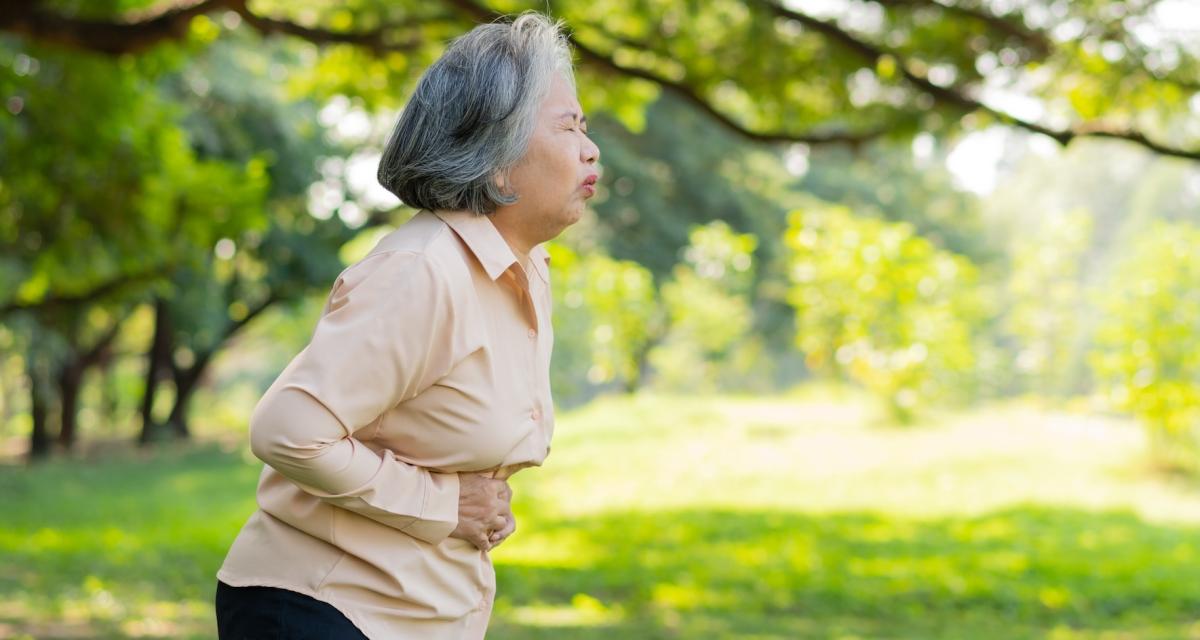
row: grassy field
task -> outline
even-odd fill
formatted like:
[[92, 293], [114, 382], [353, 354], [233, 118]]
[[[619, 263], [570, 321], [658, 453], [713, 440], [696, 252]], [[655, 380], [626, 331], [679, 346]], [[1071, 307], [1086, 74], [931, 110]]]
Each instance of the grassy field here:
[[[561, 417], [547, 467], [522, 472], [514, 480], [519, 532], [495, 553], [500, 591], [490, 638], [650, 638], [1143, 639], [1200, 638], [1200, 485], [1155, 474], [1142, 462], [1142, 438], [1129, 423], [1008, 405], [940, 419], [909, 430], [874, 426], [864, 404], [851, 395], [812, 391], [784, 399], [612, 397]], [[214, 444], [95, 462], [56, 462], [36, 469], [0, 468], [0, 638], [214, 637], [211, 607], [215, 571], [242, 521], [254, 509], [253, 492], [259, 466], [238, 447], [229, 452]]]

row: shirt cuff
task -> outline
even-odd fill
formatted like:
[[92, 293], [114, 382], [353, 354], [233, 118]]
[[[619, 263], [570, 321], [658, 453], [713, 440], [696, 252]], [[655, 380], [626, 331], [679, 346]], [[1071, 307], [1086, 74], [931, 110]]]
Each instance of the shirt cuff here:
[[401, 530], [405, 533], [430, 544], [438, 544], [444, 540], [456, 529], [458, 522], [459, 496], [459, 477], [457, 473], [442, 473], [429, 471], [425, 487], [422, 511], [418, 518]]

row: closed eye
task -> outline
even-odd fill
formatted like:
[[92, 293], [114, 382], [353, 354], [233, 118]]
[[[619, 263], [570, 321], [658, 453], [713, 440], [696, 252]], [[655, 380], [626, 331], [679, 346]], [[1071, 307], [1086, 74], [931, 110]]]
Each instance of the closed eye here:
[[587, 135], [587, 117], [575, 111], [568, 111], [563, 113], [559, 116], [571, 131], [578, 129]]

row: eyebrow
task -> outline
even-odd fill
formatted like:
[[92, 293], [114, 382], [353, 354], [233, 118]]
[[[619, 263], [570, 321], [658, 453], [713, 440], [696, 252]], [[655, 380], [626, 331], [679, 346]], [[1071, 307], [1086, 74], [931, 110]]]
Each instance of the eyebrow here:
[[587, 123], [587, 116], [573, 110], [569, 111], [565, 111], [559, 114], [558, 118], [571, 117], [578, 120], [581, 124]]

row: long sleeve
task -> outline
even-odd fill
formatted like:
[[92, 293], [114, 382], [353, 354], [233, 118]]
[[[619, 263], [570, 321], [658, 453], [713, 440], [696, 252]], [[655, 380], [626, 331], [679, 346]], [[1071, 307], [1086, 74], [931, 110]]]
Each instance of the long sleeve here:
[[369, 437], [378, 416], [428, 387], [451, 368], [454, 337], [453, 293], [424, 255], [411, 253], [377, 253], [345, 271], [335, 285], [309, 344], [287, 367], [256, 406], [250, 421], [251, 447], [254, 454], [305, 491], [321, 499], [434, 544], [448, 536], [457, 525], [458, 474], [433, 472], [398, 460], [391, 451], [370, 449], [359, 437]]
[[458, 475], [437, 473], [399, 461], [387, 450], [376, 453], [359, 440], [346, 434], [340, 422], [317, 400], [302, 390], [287, 387], [271, 389], [258, 404], [251, 420], [251, 448], [255, 455], [307, 492], [335, 505], [357, 513], [431, 543], [437, 543], [449, 535], [457, 525]]
[[285, 588], [334, 605], [369, 638], [483, 638], [497, 587], [491, 557], [466, 540], [445, 539], [458, 524], [459, 474], [478, 473], [503, 482], [522, 470], [541, 465], [549, 452], [555, 421], [549, 369], [553, 339], [550, 323], [551, 291], [545, 248], [533, 247], [524, 266], [489, 217], [465, 211], [423, 211], [378, 240], [367, 257], [344, 270], [334, 282], [308, 344], [284, 368], [256, 406], [250, 421], [252, 450], [266, 462], [255, 491], [258, 506], [234, 541], [217, 577], [228, 585]]

